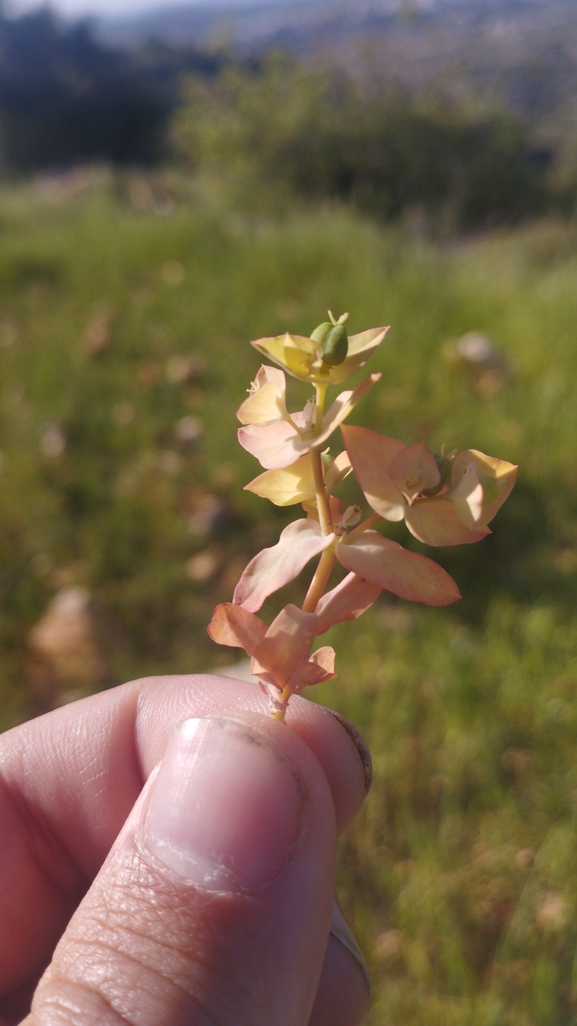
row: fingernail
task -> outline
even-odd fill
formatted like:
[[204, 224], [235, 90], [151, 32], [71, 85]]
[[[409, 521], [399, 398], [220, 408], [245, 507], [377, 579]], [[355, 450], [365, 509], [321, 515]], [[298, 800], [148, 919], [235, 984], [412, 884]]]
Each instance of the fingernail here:
[[367, 746], [362, 736], [350, 721], [334, 710], [323, 706], [340, 724], [346, 732], [356, 749], [362, 765], [364, 779], [365, 795], [369, 792], [373, 779], [373, 771], [371, 755]]
[[354, 958], [362, 971], [370, 992], [372, 986], [369, 971], [362, 954], [353, 934], [345, 920], [341, 911], [337, 899], [333, 903], [332, 916], [330, 934], [344, 946]]
[[159, 770], [147, 814], [144, 832], [145, 843], [159, 860], [184, 879], [208, 891], [235, 892], [261, 889], [277, 877], [293, 857], [301, 832], [304, 811], [308, 797], [306, 784], [294, 766], [267, 736], [241, 720], [210, 717], [184, 721], [172, 734]]

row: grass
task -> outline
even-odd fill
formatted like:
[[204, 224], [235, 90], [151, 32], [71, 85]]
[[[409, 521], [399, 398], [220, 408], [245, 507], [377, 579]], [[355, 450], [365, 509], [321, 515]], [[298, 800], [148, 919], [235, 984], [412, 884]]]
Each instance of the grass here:
[[[341, 844], [339, 870], [343, 900], [371, 963], [376, 987], [369, 1024], [564, 1026], [577, 1023], [576, 898], [577, 586], [576, 414], [577, 226], [550, 221], [441, 248], [341, 209], [299, 210], [281, 218], [244, 216], [212, 188], [165, 176], [151, 182], [94, 172], [52, 187], [16, 187], [0, 191], [0, 567], [1, 725], [5, 727], [83, 693], [147, 673], [198, 671], [230, 662], [231, 652], [212, 645], [204, 631], [214, 604], [228, 598], [248, 555], [274, 540], [287, 517], [241, 489], [259, 468], [235, 443], [235, 411], [260, 363], [247, 340], [288, 329], [309, 334], [328, 308], [351, 311], [351, 331], [391, 322], [388, 339], [370, 365], [384, 377], [354, 419], [409, 442], [477, 448], [520, 464], [519, 483], [484, 543], [435, 554], [460, 584], [465, 600], [443, 612], [382, 599], [362, 621], [333, 630], [340, 678], [314, 696], [348, 714], [363, 729], [375, 756], [375, 783], [363, 814]], [[30, 646], [30, 633], [55, 593], [72, 585], [87, 589], [96, 659], [77, 674], [42, 662]], [[447, 343], [473, 329], [492, 337], [505, 371], [487, 385], [448, 357]], [[410, 544], [403, 526], [392, 525], [391, 536]]]

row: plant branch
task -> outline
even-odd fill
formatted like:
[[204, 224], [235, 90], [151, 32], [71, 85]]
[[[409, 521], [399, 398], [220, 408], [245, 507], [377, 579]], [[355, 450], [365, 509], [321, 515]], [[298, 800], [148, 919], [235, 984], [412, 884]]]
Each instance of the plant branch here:
[[331, 545], [322, 553], [306, 596], [302, 608], [303, 612], [315, 612], [319, 601], [323, 594], [331, 574], [336, 561], [334, 549], [334, 545]]
[[341, 539], [344, 544], [350, 543], [355, 541], [367, 530], [383, 520], [383, 517], [378, 514], [373, 514], [366, 519], [342, 539]]
[[330, 505], [327, 496], [325, 487], [321, 453], [317, 450], [311, 449], [310, 454], [315, 486], [316, 499], [319, 518], [319, 522], [323, 536], [325, 536], [332, 533], [333, 529]]
[[270, 714], [271, 718], [284, 723], [285, 721], [287, 704], [293, 692], [289, 685], [287, 684], [281, 693], [279, 702], [284, 703], [284, 707], [273, 711]]
[[315, 435], [320, 434], [322, 429], [322, 421], [327, 390], [328, 386], [324, 384], [315, 384], [316, 398], [315, 431]]

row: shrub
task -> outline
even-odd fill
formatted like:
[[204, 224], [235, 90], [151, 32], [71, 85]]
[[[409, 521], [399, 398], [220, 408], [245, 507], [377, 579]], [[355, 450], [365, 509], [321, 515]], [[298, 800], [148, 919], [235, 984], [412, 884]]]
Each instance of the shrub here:
[[271, 55], [257, 68], [230, 66], [211, 81], [197, 77], [189, 79], [184, 102], [176, 117], [174, 134], [180, 150], [196, 169], [214, 168], [233, 179], [246, 194], [282, 193], [312, 199], [350, 200], [365, 212], [388, 219], [419, 210], [432, 227], [467, 230], [489, 224], [513, 222], [543, 210], [547, 197], [544, 169], [532, 161], [528, 135], [524, 126], [502, 111], [480, 112], [394, 90], [377, 80], [369, 89], [341, 69], [329, 65], [316, 67], [292, 62], [280, 55]]

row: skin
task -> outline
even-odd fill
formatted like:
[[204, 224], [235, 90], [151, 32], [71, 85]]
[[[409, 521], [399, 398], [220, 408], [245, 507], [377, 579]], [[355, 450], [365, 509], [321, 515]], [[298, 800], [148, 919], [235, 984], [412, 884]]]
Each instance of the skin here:
[[[368, 988], [359, 963], [329, 932], [334, 885], [335, 840], [356, 815], [367, 789], [367, 757], [355, 733], [327, 710], [299, 698], [292, 699], [285, 726], [266, 716], [266, 700], [255, 685], [212, 675], [143, 679], [83, 700], [7, 731], [0, 739], [0, 1026], [22, 1022], [29, 1026], [126, 1026], [328, 1026], [359, 1026], [368, 1004]], [[288, 759], [307, 787], [303, 840], [280, 876], [261, 893], [206, 894], [156, 860], [141, 841], [142, 825], [154, 787], [155, 773], [174, 727], [190, 717], [234, 716]]]

